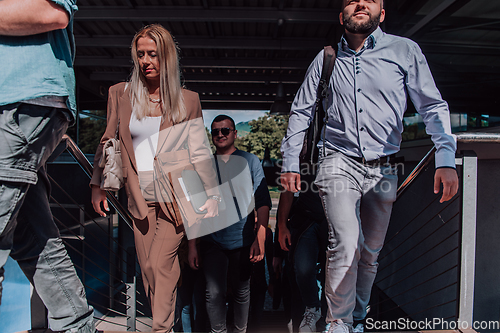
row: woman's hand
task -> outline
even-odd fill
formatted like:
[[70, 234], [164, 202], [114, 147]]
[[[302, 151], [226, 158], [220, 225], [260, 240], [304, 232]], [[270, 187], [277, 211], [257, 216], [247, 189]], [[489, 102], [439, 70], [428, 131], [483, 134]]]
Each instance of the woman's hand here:
[[109, 209], [106, 197], [106, 192], [99, 187], [100, 186], [92, 185], [92, 196], [91, 201], [94, 209], [100, 216], [105, 217], [106, 213], [101, 210], [101, 202], [102, 202], [104, 209], [109, 212]]
[[204, 217], [205, 218], [214, 217], [218, 215], [218, 201], [214, 199], [210, 198], [205, 202], [205, 204], [198, 209], [201, 211], [207, 210], [207, 212]]

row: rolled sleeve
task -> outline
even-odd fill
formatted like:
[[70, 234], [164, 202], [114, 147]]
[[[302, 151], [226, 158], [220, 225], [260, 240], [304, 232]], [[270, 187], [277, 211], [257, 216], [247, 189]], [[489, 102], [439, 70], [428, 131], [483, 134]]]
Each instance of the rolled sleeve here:
[[76, 4], [76, 0], [49, 0], [56, 4], [62, 7], [67, 11], [70, 16], [70, 19], [74, 17], [74, 15], [78, 9], [77, 5]]

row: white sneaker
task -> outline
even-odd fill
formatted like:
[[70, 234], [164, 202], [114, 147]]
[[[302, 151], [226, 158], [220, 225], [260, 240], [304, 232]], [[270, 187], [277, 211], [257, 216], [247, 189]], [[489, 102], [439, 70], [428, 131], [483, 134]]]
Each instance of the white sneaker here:
[[306, 332], [316, 332], [316, 324], [321, 317], [321, 310], [318, 306], [318, 308], [312, 308], [306, 307], [303, 317], [302, 321], [299, 327], [299, 333]]
[[324, 333], [350, 333], [350, 331], [349, 326], [340, 319], [338, 319], [331, 322], [326, 325]]
[[357, 323], [356, 326], [353, 327], [353, 333], [364, 333], [364, 324], [360, 322], [361, 323]]
[[293, 333], [293, 323], [291, 318], [287, 324], [288, 331], [289, 333]]

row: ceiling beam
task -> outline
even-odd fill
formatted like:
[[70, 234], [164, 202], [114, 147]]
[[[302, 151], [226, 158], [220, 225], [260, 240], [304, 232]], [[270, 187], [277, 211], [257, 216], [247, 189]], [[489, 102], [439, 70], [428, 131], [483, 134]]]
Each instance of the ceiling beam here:
[[[286, 59], [282, 60], [262, 58], [203, 58], [188, 57], [180, 59], [181, 68], [186, 69], [193, 68], [216, 69], [272, 69], [295, 70], [304, 70], [309, 66], [311, 59]], [[486, 45], [475, 45], [473, 44], [461, 45], [446, 43], [423, 42], [419, 44], [429, 60], [434, 59], [434, 55], [453, 55], [455, 59], [463, 59], [465, 67], [470, 67], [470, 60], [467, 56], [477, 56], [477, 50], [481, 49], [481, 56], [485, 59], [492, 57], [490, 64], [497, 64], [495, 57], [500, 57], [500, 46]], [[77, 55], [74, 64], [76, 68], [81, 67], [102, 67], [131, 69], [133, 65], [132, 61], [129, 56], [119, 57], [91, 56], [81, 55]], [[468, 71], [459, 66], [458, 70]], [[477, 68], [472, 69], [477, 71]]]
[[[223, 95], [231, 95], [231, 94], [240, 96], [253, 95], [261, 96], [262, 95], [275, 97], [277, 90], [277, 84], [253, 84], [247, 83], [225, 85], [221, 84], [190, 83], [186, 87], [201, 94], [218, 96]], [[300, 86], [300, 83], [283, 84], [285, 96], [294, 96]]]
[[330, 9], [310, 10], [304, 8], [293, 10], [294, 9], [282, 10], [257, 8], [227, 9], [213, 8], [209, 9], [197, 8], [191, 8], [179, 9], [179, 7], [144, 7], [128, 8], [112, 6], [96, 6], [88, 7], [82, 5], [75, 15], [75, 22], [82, 21], [127, 21], [184, 22], [188, 21], [195, 22], [251, 22], [269, 23], [281, 20], [292, 23], [309, 23], [313, 22], [319, 24], [339, 24], [338, 19], [339, 11]]
[[275, 99], [275, 96], [257, 95], [253, 94], [241, 95], [221, 96], [215, 95], [199, 94], [200, 100], [204, 101], [217, 102], [229, 102], [252, 103], [263, 103], [261, 102], [269, 103], [273, 103]]
[[[181, 49], [222, 49], [239, 50], [243, 49], [248, 50], [288, 50], [286, 51], [301, 50], [321, 50], [327, 42], [324, 38], [296, 39], [282, 40], [281, 44], [276, 41], [271, 39], [231, 38], [204, 38], [182, 37], [176, 38]], [[464, 41], [464, 44], [454, 43], [420, 42], [419, 45], [428, 53], [471, 54], [477, 55], [479, 48], [482, 54], [498, 55], [500, 51], [500, 46], [497, 44], [476, 44]], [[76, 36], [76, 43], [77, 47], [101, 48], [130, 48], [130, 45], [132, 37], [115, 36], [105, 37], [92, 37]], [[119, 66], [124, 66], [124, 60], [118, 60]], [[282, 60], [284, 65], [289, 60]]]
[[[264, 84], [281, 82], [290, 84], [299, 83], [303, 81], [304, 76], [294, 74], [281, 76], [278, 74], [274, 75], [260, 74], [248, 74], [244, 75], [240, 74], [213, 74], [209, 73], [205, 74], [196, 74], [184, 73], [184, 81], [188, 83], [194, 82], [235, 83], [253, 83]], [[129, 76], [129, 72], [95, 72], [90, 75], [90, 81], [107, 81], [118, 82], [126, 80]]]
[[[311, 59], [300, 59], [294, 60], [286, 59], [282, 60], [262, 58], [247, 58], [243, 59], [239, 58], [193, 58], [187, 57], [180, 59], [181, 67], [184, 68], [223, 68], [227, 69], [246, 68], [250, 69], [254, 68], [263, 69], [304, 69], [308, 67]], [[112, 67], [131, 68], [133, 63], [130, 57], [107, 57], [78, 55], [76, 58], [74, 63], [75, 67]]]
[[217, 109], [224, 110], [239, 110], [243, 111], [254, 110], [262, 110], [269, 111], [269, 110], [273, 102], [263, 102], [241, 101], [216, 101], [206, 100], [200, 99], [202, 105], [202, 109], [206, 110], [210, 109], [219, 110]]
[[[316, 49], [320, 50], [327, 43], [326, 39], [320, 38], [294, 39], [284, 39], [279, 42], [277, 40], [265, 38], [216, 38], [184, 37], [175, 37], [180, 49], [186, 48], [205, 49], [246, 49], [269, 50], [293, 50]], [[133, 36], [102, 36], [96, 37], [76, 36], [75, 38], [77, 47], [87, 47], [130, 48], [131, 43]]]
[[440, 15], [457, 0], [443, 0], [441, 4], [439, 5], [432, 11], [423, 18], [415, 25], [411, 28], [405, 33], [402, 35], [409, 38], [411, 37], [428, 24], [433, 20]]
[[[411, 32], [411, 34], [404, 36], [408, 37], [412, 37], [418, 39], [426, 33], [430, 31], [435, 27], [441, 24], [445, 24], [453, 14], [463, 7], [468, 4], [472, 0], [445, 0], [422, 20], [418, 24], [417, 22], [418, 28], [415, 26], [408, 31], [407, 34]], [[464, 22], [470, 23], [468, 19], [465, 19], [461, 24], [462, 26]]]
[[454, 43], [439, 42], [435, 42], [419, 42], [419, 45], [422, 49], [424, 54], [445, 54], [450, 56], [461, 55], [478, 56], [478, 50], [480, 50], [480, 56], [500, 56], [500, 45], [496, 44], [477, 44], [470, 42], [462, 44]]

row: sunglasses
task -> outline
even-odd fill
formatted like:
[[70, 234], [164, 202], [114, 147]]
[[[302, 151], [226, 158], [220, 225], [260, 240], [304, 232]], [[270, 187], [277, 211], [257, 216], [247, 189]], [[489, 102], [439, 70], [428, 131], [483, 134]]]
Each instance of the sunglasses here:
[[232, 130], [233, 131], [235, 130], [228, 128], [214, 128], [216, 129], [212, 129], [211, 134], [214, 137], [218, 136], [220, 131], [220, 134], [221, 132], [223, 136], [226, 136], [230, 134]]

